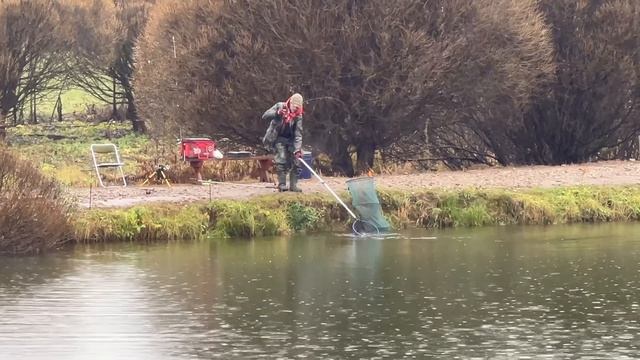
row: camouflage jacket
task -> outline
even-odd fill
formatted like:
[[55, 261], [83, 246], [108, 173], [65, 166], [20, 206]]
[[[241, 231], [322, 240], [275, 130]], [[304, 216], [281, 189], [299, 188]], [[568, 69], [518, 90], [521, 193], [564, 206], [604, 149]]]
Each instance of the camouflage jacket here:
[[278, 142], [285, 141], [294, 145], [294, 151], [301, 151], [302, 147], [303, 125], [303, 117], [301, 116], [296, 117], [290, 124], [284, 124], [282, 119], [278, 112], [285, 107], [285, 102], [278, 102], [262, 115], [262, 119], [270, 122], [267, 130], [263, 138], [263, 143], [265, 146], [272, 147]]

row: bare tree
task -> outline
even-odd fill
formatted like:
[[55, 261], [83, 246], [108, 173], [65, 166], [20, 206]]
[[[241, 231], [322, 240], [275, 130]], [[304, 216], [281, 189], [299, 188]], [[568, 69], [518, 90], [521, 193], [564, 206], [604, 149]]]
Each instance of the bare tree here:
[[134, 73], [133, 52], [134, 45], [140, 35], [146, 21], [148, 9], [155, 1], [144, 0], [66, 0], [66, 11], [74, 34], [78, 40], [74, 61], [70, 62], [69, 73], [73, 74], [74, 83], [98, 99], [106, 103], [112, 104], [112, 118], [119, 119], [117, 105], [126, 104], [127, 108], [126, 118], [132, 122], [134, 131], [144, 132], [144, 124], [138, 121], [133, 90], [131, 82]]
[[[429, 124], [429, 144], [434, 158], [444, 160], [456, 167], [462, 166], [467, 162], [502, 163], [534, 163], [555, 164], [587, 161], [605, 150], [615, 148], [637, 138], [640, 122], [637, 109], [638, 99], [638, 22], [639, 6], [635, 1], [615, 0], [604, 1], [586, 0], [544, 1], [531, 2], [472, 2], [478, 7], [479, 18], [463, 17], [458, 29], [467, 24], [478, 33], [468, 32], [470, 43], [478, 45], [466, 48], [471, 53], [458, 55], [468, 61], [458, 72], [473, 81], [447, 81], [448, 85], [457, 86], [443, 89], [452, 102], [443, 112], [432, 114], [433, 121]], [[478, 21], [492, 27], [494, 31], [484, 31], [485, 26], [479, 26]]]
[[3, 0], [0, 4], [0, 123], [4, 123], [8, 114], [22, 107], [29, 98], [43, 94], [52, 84], [52, 80], [60, 78], [64, 75], [64, 64], [65, 56], [71, 47], [72, 41], [62, 32], [60, 17], [52, 0]]
[[[225, 2], [224, 6], [217, 2], [196, 1], [165, 13], [165, 20], [157, 27], [149, 26], [148, 40], [141, 44], [141, 53], [150, 55], [141, 57], [139, 80], [149, 82], [150, 87], [140, 84], [139, 93], [156, 93], [145, 100], [147, 108], [172, 113], [179, 109], [181, 116], [170, 116], [202, 132], [218, 132], [248, 145], [257, 145], [267, 125], [259, 121], [261, 113], [275, 101], [284, 99], [294, 91], [302, 92], [309, 101], [307, 105], [306, 142], [331, 155], [337, 168], [350, 175], [355, 172], [349, 155], [352, 149], [358, 154], [358, 170], [365, 170], [372, 165], [374, 150], [392, 142], [403, 133], [414, 130], [429, 107], [425, 99], [436, 96], [447, 62], [442, 59], [441, 48], [421, 28], [423, 20], [403, 21], [422, 9], [423, 2], [404, 0], [357, 2], [348, 0], [330, 2], [315, 0], [293, 1], [270, 0], [258, 2], [242, 0]], [[144, 71], [155, 74], [164, 66], [171, 70], [165, 78], [163, 91], [149, 81], [142, 79]], [[189, 8], [200, 8], [198, 14], [212, 13], [212, 16], [196, 16], [198, 23], [192, 24], [181, 20], [188, 17]], [[170, 57], [173, 39], [177, 44], [176, 59]]]
[[112, 118], [118, 118], [117, 105], [122, 102], [123, 96], [120, 85], [116, 81], [113, 69], [113, 65], [118, 54], [117, 47], [124, 37], [124, 29], [117, 20], [115, 3], [111, 0], [64, 0], [61, 9], [65, 19], [64, 25], [68, 27], [77, 44], [74, 48], [75, 55], [68, 62], [68, 72], [74, 84], [105, 104], [112, 104]]
[[604, 149], [615, 147], [637, 137], [640, 132], [639, 96], [640, 82], [639, 50], [640, 46], [640, 4], [633, 0], [540, 0], [541, 6], [553, 31], [553, 40], [558, 64], [554, 83], [548, 87], [546, 96], [539, 98], [531, 109], [525, 113], [526, 128], [519, 141], [530, 150], [526, 159], [530, 162], [552, 164], [580, 162], [587, 161]]
[[[187, 68], [193, 58], [191, 52], [202, 40], [216, 31], [214, 25], [219, 16], [219, 9], [223, 1], [194, 1], [190, 2], [166, 1], [155, 5], [150, 12], [147, 24], [135, 50], [135, 71], [133, 79], [133, 87], [136, 93], [141, 118], [149, 127], [154, 136], [176, 136], [181, 128], [186, 132], [196, 129], [195, 121], [207, 120], [201, 115], [198, 119], [189, 118], [188, 111], [195, 112], [193, 98], [194, 94], [193, 81], [197, 78], [203, 78], [204, 74], [198, 74], [196, 69]], [[215, 59], [199, 59], [204, 64], [215, 65]], [[204, 22], [212, 24], [206, 28]]]
[[[319, 0], [197, 1], [158, 4], [139, 50], [139, 70], [136, 81], [145, 119], [151, 120], [153, 128], [171, 131], [177, 126], [196, 132], [221, 134], [252, 147], [258, 144], [266, 125], [259, 120], [261, 111], [295, 91], [306, 95], [306, 143], [332, 156], [334, 167], [349, 175], [372, 166], [374, 150], [394, 148], [459, 166], [472, 162], [508, 164], [515, 163], [562, 163], [588, 160], [604, 149], [613, 148], [638, 136], [640, 123], [637, 112], [638, 84], [638, 6], [633, 0], [476, 0], [457, 0], [323, 1]], [[408, 139], [421, 140], [413, 145], [404, 143]], [[350, 158], [358, 156], [355, 170]]]
[[126, 101], [127, 107], [127, 118], [132, 121], [133, 130], [137, 132], [146, 132], [145, 122], [139, 119], [133, 87], [133, 78], [135, 71], [134, 48], [142, 33], [147, 21], [150, 8], [157, 2], [154, 0], [115, 0], [117, 7], [117, 15], [119, 23], [125, 28], [125, 35], [118, 47], [118, 56], [113, 66], [114, 76], [117, 81], [123, 90], [123, 95]]
[[430, 114], [429, 133], [429, 154], [455, 167], [471, 162], [508, 164], [518, 160], [522, 145], [513, 137], [523, 131], [523, 111], [529, 107], [534, 97], [541, 94], [545, 85], [552, 81], [555, 68], [550, 32], [535, 0], [512, 1], [508, 0], [479, 0], [471, 2], [454, 0], [449, 2], [449, 13], [444, 13], [437, 27], [439, 40], [447, 43], [453, 57], [464, 60], [455, 64], [456, 68], [449, 72], [445, 86], [441, 89], [446, 96], [446, 104], [437, 112]]

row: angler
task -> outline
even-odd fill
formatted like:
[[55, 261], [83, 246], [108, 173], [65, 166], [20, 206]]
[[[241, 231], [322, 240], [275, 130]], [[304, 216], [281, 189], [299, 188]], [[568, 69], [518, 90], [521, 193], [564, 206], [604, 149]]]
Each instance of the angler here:
[[[285, 102], [279, 102], [275, 104], [263, 114], [262, 119], [270, 122], [267, 130], [263, 139], [263, 144], [268, 148], [275, 151], [275, 156], [274, 161], [276, 166], [278, 181], [278, 190], [281, 192], [289, 190], [295, 192], [301, 192], [297, 185], [300, 167], [299, 160], [302, 156], [303, 118], [304, 109], [302, 95], [295, 93]], [[289, 175], [289, 187], [287, 188], [286, 184], [287, 174]]]

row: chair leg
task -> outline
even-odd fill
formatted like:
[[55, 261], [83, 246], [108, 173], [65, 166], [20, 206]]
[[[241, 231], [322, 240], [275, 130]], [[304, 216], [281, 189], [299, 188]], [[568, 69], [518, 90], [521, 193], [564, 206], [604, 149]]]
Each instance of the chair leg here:
[[98, 168], [96, 166], [96, 173], [99, 185], [101, 186], [99, 187], [105, 187], [105, 186], [102, 180], [101, 174]]
[[98, 182], [101, 187], [105, 187], [103, 183], [101, 178], [101, 174], [97, 165], [94, 158], [94, 168], [96, 172], [96, 177], [97, 175]]
[[126, 180], [122, 167], [120, 167], [122, 166], [118, 167], [121, 175], [122, 177], [123, 182], [123, 186], [126, 187], [127, 185]]

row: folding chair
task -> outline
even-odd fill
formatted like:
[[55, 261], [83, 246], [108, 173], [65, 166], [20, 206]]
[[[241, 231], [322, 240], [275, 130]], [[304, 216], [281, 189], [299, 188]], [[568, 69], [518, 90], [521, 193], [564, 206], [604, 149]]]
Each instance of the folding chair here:
[[[118, 168], [123, 182], [123, 186], [127, 186], [126, 181], [122, 167], [124, 164], [120, 159], [119, 153], [117, 147], [113, 144], [92, 144], [91, 149], [93, 161], [99, 182], [101, 187], [106, 187], [103, 183], [100, 171], [101, 168]], [[103, 163], [103, 159], [107, 161]], [[110, 155], [113, 154], [113, 157]]]

